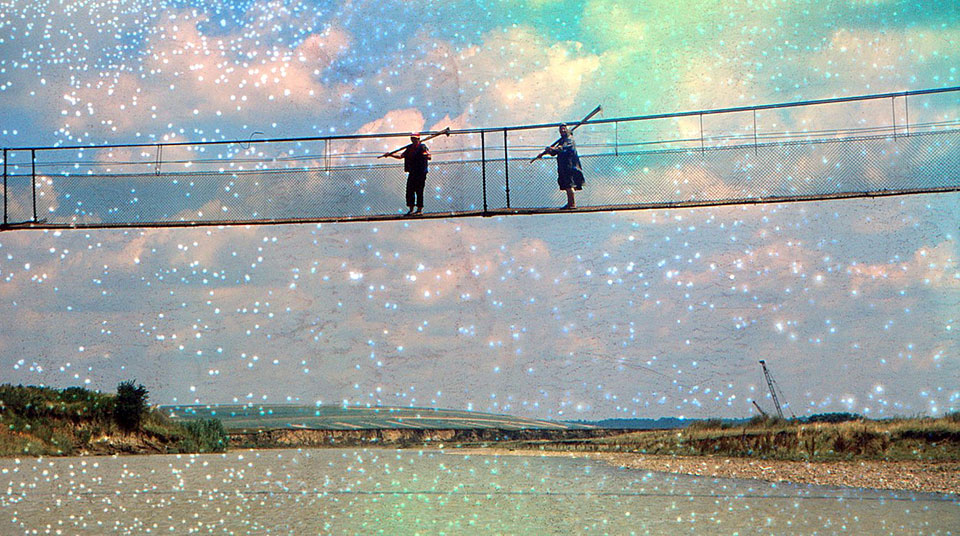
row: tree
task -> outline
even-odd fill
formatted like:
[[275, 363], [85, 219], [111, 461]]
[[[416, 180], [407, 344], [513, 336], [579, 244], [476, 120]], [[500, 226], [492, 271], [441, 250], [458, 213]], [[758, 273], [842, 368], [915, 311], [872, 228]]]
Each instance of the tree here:
[[129, 380], [122, 382], [118, 385], [116, 403], [114, 411], [114, 418], [119, 427], [124, 431], [129, 432], [139, 430], [144, 415], [148, 409], [148, 391], [143, 385], [135, 386], [137, 380]]

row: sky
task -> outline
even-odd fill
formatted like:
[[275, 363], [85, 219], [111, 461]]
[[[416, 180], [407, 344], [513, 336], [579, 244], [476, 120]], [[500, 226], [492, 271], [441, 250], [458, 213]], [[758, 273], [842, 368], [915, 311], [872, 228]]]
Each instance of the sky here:
[[[757, 360], [765, 358], [795, 415], [850, 410], [876, 416], [939, 414], [960, 408], [960, 267], [958, 261], [960, 198], [949, 194], [775, 205], [469, 219], [191, 229], [22, 231], [0, 233], [0, 381], [111, 390], [132, 377], [149, 387], [152, 403], [309, 403], [446, 407], [559, 419], [626, 417], [743, 417], [754, 413], [750, 399], [772, 410]], [[0, 146], [9, 147], [278, 137], [501, 126], [577, 119], [599, 102], [611, 117], [956, 86], [960, 6], [937, 1], [645, 2], [519, 0], [495, 2], [0, 2]], [[603, 189], [588, 176], [586, 196]]]

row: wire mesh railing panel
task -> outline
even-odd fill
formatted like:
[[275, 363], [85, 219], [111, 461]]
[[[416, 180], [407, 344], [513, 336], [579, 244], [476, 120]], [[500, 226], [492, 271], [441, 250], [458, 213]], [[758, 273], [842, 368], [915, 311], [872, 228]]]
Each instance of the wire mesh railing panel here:
[[[696, 150], [672, 150], [581, 156], [586, 181], [583, 192], [576, 192], [578, 206], [638, 205], [761, 199], [775, 197], [805, 197], [960, 186], [960, 132], [946, 132], [905, 137], [884, 137], [812, 143], [804, 142]], [[566, 200], [556, 183], [556, 163], [540, 161], [533, 164], [522, 160], [511, 164], [511, 207], [516, 208], [538, 208], [563, 204]]]
[[[960, 186], [960, 133], [947, 131], [906, 136], [750, 145], [700, 150], [671, 150], [586, 154], [581, 157], [586, 182], [583, 190], [576, 193], [578, 205], [583, 207], [763, 199], [773, 197], [827, 196], [848, 193]], [[38, 218], [50, 224], [110, 224], [317, 219], [395, 215], [405, 212], [405, 176], [400, 165], [378, 165], [322, 169], [297, 169], [224, 173], [37, 176], [36, 198]], [[557, 183], [557, 164], [554, 158], [542, 158], [532, 163], [526, 158], [486, 160], [487, 203], [490, 210], [507, 208], [506, 177], [509, 173], [510, 207], [518, 209], [559, 208], [566, 200]], [[431, 165], [424, 194], [426, 212], [477, 212], [484, 209], [481, 160], [440, 162]], [[29, 221], [32, 217], [30, 176], [9, 176], [9, 221]], [[490, 147], [490, 152], [503, 154], [503, 145]]]
[[[400, 164], [324, 169], [300, 169], [222, 173], [173, 173], [105, 176], [85, 175], [38, 176], [38, 209], [47, 223], [80, 225], [181, 222], [216, 222], [364, 217], [400, 214], [406, 211], [405, 194], [406, 176]], [[424, 194], [427, 212], [452, 212], [479, 211], [483, 209], [480, 161], [442, 162], [431, 166]], [[10, 188], [14, 197], [29, 197]]]
[[424, 193], [425, 201], [424, 208], [425, 212], [473, 212], [483, 210], [482, 165], [480, 160], [455, 163], [451, 162], [432, 164], [427, 177]]
[[[576, 197], [578, 207], [631, 207], [744, 202], [766, 199], [805, 199], [888, 192], [960, 189], [960, 90], [950, 88], [941, 92], [871, 96], [794, 105], [775, 105], [596, 121], [577, 126], [574, 135], [586, 181]], [[347, 137], [131, 146], [6, 149], [5, 224], [102, 226], [397, 217], [406, 212], [404, 164], [383, 154], [410, 142], [404, 134], [363, 134]], [[424, 193], [426, 213], [473, 213], [511, 209], [552, 209], [566, 204], [566, 194], [559, 189], [556, 157], [530, 160], [558, 138], [557, 125], [446, 132], [425, 141], [432, 154]]]
[[511, 192], [511, 208], [555, 208], [564, 204], [566, 200], [563, 192], [559, 190], [557, 178], [557, 165], [554, 159], [540, 159], [532, 163], [526, 158], [510, 160]]
[[507, 191], [509, 175], [511, 169], [503, 159], [486, 161], [486, 176], [487, 186], [486, 190], [487, 206], [491, 209], [505, 208], [508, 207], [508, 191]]
[[0, 188], [3, 188], [3, 222], [10, 224], [32, 221], [34, 213], [32, 200], [33, 196], [31, 165], [31, 151], [25, 150], [8, 149], [2, 153], [6, 155], [3, 164], [6, 187], [0, 184]]
[[10, 224], [32, 221], [34, 213], [32, 202], [32, 177], [28, 175], [8, 175], [7, 180], [7, 187], [5, 191], [6, 198], [5, 207], [5, 217], [4, 221]]

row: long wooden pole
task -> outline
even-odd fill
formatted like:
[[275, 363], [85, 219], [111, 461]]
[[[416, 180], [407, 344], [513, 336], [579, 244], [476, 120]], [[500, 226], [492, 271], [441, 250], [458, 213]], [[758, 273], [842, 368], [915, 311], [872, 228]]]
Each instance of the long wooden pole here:
[[[436, 133], [426, 137], [421, 140], [421, 143], [423, 143], [438, 136], [443, 135], [450, 136], [450, 128], [448, 127]], [[385, 153], [377, 158], [383, 158], [391, 156], [410, 147], [413, 144], [408, 144], [404, 146], [388, 153]]]
[[[594, 116], [602, 111], [602, 107], [603, 106], [599, 105], [580, 121], [569, 128], [569, 131], [572, 132], [580, 126], [591, 119]], [[541, 158], [548, 153], [546, 149], [529, 161], [532, 162], [531, 163]], [[548, 147], [555, 147], [560, 145], [562, 141], [562, 138], [560, 138]]]

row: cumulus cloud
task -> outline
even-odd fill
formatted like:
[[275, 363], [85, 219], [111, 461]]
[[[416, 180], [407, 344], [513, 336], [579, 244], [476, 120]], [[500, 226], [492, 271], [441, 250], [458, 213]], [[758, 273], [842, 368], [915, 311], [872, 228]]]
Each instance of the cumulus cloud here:
[[166, 130], [165, 140], [175, 140], [180, 132], [171, 125], [213, 123], [219, 119], [234, 127], [243, 120], [261, 124], [264, 120], [288, 122], [302, 120], [304, 116], [324, 115], [340, 106], [347, 91], [343, 85], [322, 83], [321, 75], [351, 47], [351, 37], [345, 30], [333, 26], [307, 36], [293, 47], [248, 38], [242, 29], [224, 33], [209, 33], [201, 29], [209, 20], [207, 16], [190, 11], [173, 11], [146, 36], [141, 75], [119, 72], [110, 77], [100, 76], [63, 96], [64, 130], [88, 138], [92, 132], [116, 138], [118, 134], [127, 138], [136, 131], [148, 134]]
[[590, 76], [598, 69], [599, 60], [576, 41], [553, 42], [531, 26], [518, 26], [486, 32], [474, 43], [459, 49], [448, 42], [422, 33], [411, 37], [406, 48], [421, 51], [422, 57], [414, 66], [404, 70], [403, 77], [394, 76], [394, 67], [386, 68], [375, 76], [378, 83], [385, 86], [388, 79], [390, 94], [409, 95], [418, 102], [448, 111], [446, 115], [454, 117], [454, 123], [464, 126], [514, 125], [530, 122], [546, 122], [567, 119], [569, 114], [580, 114], [586, 100], [592, 102], [595, 98], [584, 93]]
[[[818, 411], [838, 386], [811, 373], [843, 357], [844, 389], [859, 394], [910, 369], [920, 384], [935, 385], [937, 380], [895, 356], [900, 351], [922, 356], [930, 375], [952, 365], [941, 357], [953, 347], [935, 344], [950, 297], [957, 292], [954, 238], [917, 249], [911, 245], [930, 232], [904, 227], [886, 251], [865, 251], [853, 240], [833, 242], [834, 211], [856, 214], [876, 205], [897, 205], [895, 200], [874, 200], [824, 207], [795, 205], [591, 215], [571, 228], [566, 217], [531, 218], [519, 227], [488, 219], [347, 226], [308, 226], [89, 233], [11, 235], [1, 243], [15, 257], [0, 266], [13, 280], [0, 286], [5, 301], [17, 303], [23, 320], [4, 330], [5, 347], [42, 365], [46, 383], [68, 382], [80, 364], [94, 369], [80, 375], [109, 388], [117, 379], [113, 364], [123, 360], [129, 373], [152, 374], [162, 400], [227, 401], [251, 393], [257, 398], [394, 403], [426, 402], [444, 394], [435, 404], [556, 417], [580, 402], [607, 416], [613, 406], [596, 396], [597, 384], [636, 414], [742, 414], [727, 395], [746, 396], [757, 381], [752, 361], [763, 355], [777, 364], [778, 377], [796, 405], [815, 404], [806, 411]], [[25, 350], [29, 335], [50, 322], [60, 326], [45, 358]], [[949, 298], [934, 307], [920, 307], [925, 292], [937, 292]], [[927, 219], [929, 201], [903, 210]], [[895, 393], [904, 408], [914, 404], [914, 393]], [[18, 368], [10, 376], [27, 382], [35, 373]], [[537, 409], [522, 404], [542, 397], [538, 389], [550, 395]], [[74, 364], [66, 373], [58, 370], [66, 359]], [[888, 359], [888, 366], [874, 365], [873, 357]], [[914, 348], [898, 350], [908, 338]], [[703, 410], [689, 404], [697, 396]]]
[[[898, 200], [589, 215], [345, 225], [10, 234], [0, 235], [0, 295], [6, 304], [0, 331], [1, 367], [8, 380], [63, 385], [86, 381], [105, 390], [132, 374], [150, 382], [157, 401], [316, 400], [465, 407], [551, 417], [589, 406], [585, 416], [744, 415], [758, 382], [755, 359], [768, 357], [791, 401], [808, 413], [844, 409], [902, 414], [928, 410], [926, 389], [946, 408], [955, 401], [955, 320], [957, 277], [955, 196], [950, 194], [904, 203]], [[884, 25], [890, 5], [876, 2], [810, 12], [718, 4], [678, 10], [675, 2], [585, 2], [583, 12], [557, 27], [548, 2], [526, 2], [540, 17], [515, 26], [494, 10], [481, 22], [455, 5], [459, 22], [445, 26], [426, 16], [416, 32], [392, 31], [399, 21], [384, 8], [371, 31], [342, 13], [381, 7], [349, 5], [336, 14], [295, 12], [280, 2], [254, 3], [240, 17], [245, 28], [198, 11], [160, 11], [118, 56], [75, 60], [70, 72], [46, 65], [45, 83], [23, 85], [9, 65], [1, 82], [11, 118], [24, 109], [67, 114], [39, 122], [61, 128], [66, 140], [96, 140], [232, 138], [259, 130], [281, 135], [427, 130], [569, 120], [603, 102], [608, 116], [810, 98], [950, 83], [955, 31], [903, 15]], [[233, 169], [170, 211], [187, 219], [214, 213], [302, 215], [335, 210], [391, 212], [402, 198], [402, 174], [396, 166], [377, 174], [346, 174], [323, 168], [343, 156], [369, 158], [407, 142], [402, 138], [312, 146], [299, 163], [319, 170], [289, 172], [295, 180], [273, 181], [260, 172], [231, 185]], [[685, 166], [700, 155], [631, 158], [589, 169], [585, 200], [645, 199], [658, 189], [680, 198], [729, 197], [755, 188], [753, 165], [761, 163], [769, 187], [789, 176], [802, 183], [830, 176], [833, 162], [802, 151], [757, 153], [733, 150], [710, 165]], [[758, 113], [760, 132], [884, 123], [886, 111], [862, 106], [840, 115], [826, 111]], [[699, 121], [689, 119], [618, 132], [628, 142], [699, 137]], [[454, 185], [477, 179], [479, 169], [452, 165], [431, 170], [431, 200], [440, 207]], [[475, 158], [480, 140], [466, 136], [432, 141], [437, 161]], [[748, 134], [753, 117], [729, 115], [705, 120], [706, 134]], [[550, 162], [510, 177], [530, 189], [531, 204], [548, 199], [536, 181], [554, 173]], [[107, 184], [98, 197], [109, 210], [148, 194]], [[842, 180], [882, 185], [877, 169], [846, 163]], [[142, 161], [147, 173], [155, 155], [120, 151], [96, 160], [99, 170], [125, 159]], [[611, 140], [611, 130], [578, 131], [585, 155]], [[514, 146], [540, 147], [556, 137], [548, 130], [508, 140]], [[910, 118], [923, 122], [939, 116], [919, 99]], [[886, 402], [867, 397], [878, 381], [889, 386]], [[68, 190], [53, 178], [43, 191], [65, 196]], [[860, 407], [837, 403], [836, 393], [852, 393]], [[910, 141], [880, 144], [892, 156]], [[107, 33], [87, 43], [94, 48], [114, 39]], [[182, 187], [163, 191], [181, 196], [198, 191]], [[468, 21], [470, 31], [448, 31]]]
[[463, 51], [463, 61], [470, 63], [473, 71], [479, 73], [499, 73], [484, 91], [485, 95], [475, 100], [474, 108], [490, 110], [496, 118], [514, 124], [548, 122], [545, 118], [561, 119], [578, 110], [586, 96], [581, 91], [587, 80], [600, 66], [599, 58], [583, 50], [582, 44], [575, 42], [562, 42], [550, 44], [529, 27], [516, 27], [503, 32], [493, 32], [487, 35], [482, 44]]

